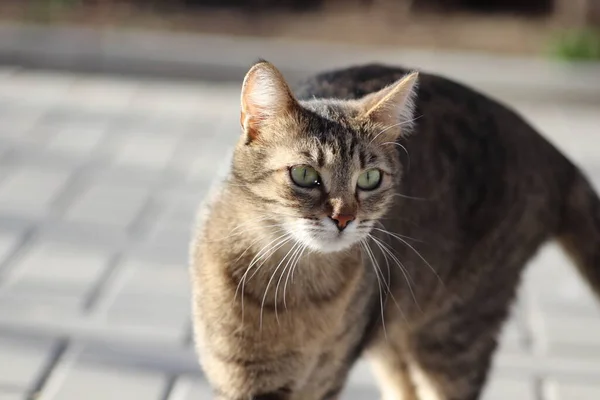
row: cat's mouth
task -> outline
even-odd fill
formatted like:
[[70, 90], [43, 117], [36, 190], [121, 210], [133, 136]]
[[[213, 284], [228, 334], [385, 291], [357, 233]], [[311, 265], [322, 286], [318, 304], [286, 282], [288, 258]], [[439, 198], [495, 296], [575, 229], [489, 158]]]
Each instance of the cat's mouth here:
[[286, 229], [297, 242], [309, 249], [317, 252], [326, 253], [332, 253], [346, 250], [361, 242], [368, 234], [365, 229], [359, 229], [360, 221], [353, 221], [344, 229], [340, 231], [336, 225], [328, 219], [311, 220], [300, 218], [287, 224]]

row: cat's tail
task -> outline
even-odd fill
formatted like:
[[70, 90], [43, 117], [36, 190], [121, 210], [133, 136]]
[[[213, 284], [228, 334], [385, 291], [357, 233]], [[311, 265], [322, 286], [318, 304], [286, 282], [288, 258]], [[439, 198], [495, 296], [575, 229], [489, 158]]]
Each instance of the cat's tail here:
[[587, 179], [581, 172], [577, 171], [577, 175], [570, 189], [566, 194], [564, 212], [558, 238], [563, 247], [576, 264], [580, 272], [586, 279], [596, 293], [600, 298], [600, 199]]

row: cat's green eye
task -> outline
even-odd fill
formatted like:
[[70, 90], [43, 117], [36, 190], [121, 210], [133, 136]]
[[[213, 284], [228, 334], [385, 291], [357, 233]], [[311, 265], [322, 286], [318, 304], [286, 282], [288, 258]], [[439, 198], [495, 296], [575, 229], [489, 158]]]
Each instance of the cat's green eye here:
[[371, 170], [364, 171], [359, 177], [357, 182], [357, 186], [362, 190], [368, 191], [376, 189], [380, 185], [382, 177], [382, 172], [378, 169], [369, 169]]
[[320, 185], [320, 177], [317, 171], [313, 168], [307, 165], [300, 165], [294, 166], [290, 169], [290, 176], [293, 182], [297, 185], [304, 188], [312, 188], [316, 187]]

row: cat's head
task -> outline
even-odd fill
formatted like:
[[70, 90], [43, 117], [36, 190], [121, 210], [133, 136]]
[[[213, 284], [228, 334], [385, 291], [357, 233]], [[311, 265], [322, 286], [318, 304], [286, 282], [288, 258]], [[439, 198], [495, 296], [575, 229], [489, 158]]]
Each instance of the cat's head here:
[[279, 71], [266, 61], [254, 65], [246, 75], [241, 92], [241, 123], [243, 134], [234, 155], [233, 168], [233, 184], [242, 189], [245, 198], [240, 200], [261, 211], [256, 223], [268, 224], [279, 232], [315, 251], [332, 252], [345, 250], [366, 239], [376, 223], [388, 210], [392, 203], [402, 169], [396, 139], [406, 133], [412, 119], [417, 73], [410, 74], [386, 88], [357, 100], [316, 99], [307, 101], [297, 101]]

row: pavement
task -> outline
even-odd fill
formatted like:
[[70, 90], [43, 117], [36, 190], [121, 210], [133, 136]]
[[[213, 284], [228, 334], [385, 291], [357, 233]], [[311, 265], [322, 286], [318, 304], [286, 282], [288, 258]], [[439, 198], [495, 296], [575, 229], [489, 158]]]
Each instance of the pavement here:
[[259, 58], [267, 59], [276, 65], [287, 78], [295, 79], [328, 69], [370, 62], [376, 62], [394, 65], [400, 64], [426, 71], [435, 71], [487, 91], [539, 101], [556, 98], [584, 100], [595, 103], [600, 102], [600, 62], [553, 62], [537, 57], [510, 56], [489, 53], [434, 49], [434, 50], [326, 42], [243, 36], [208, 35], [173, 31], [134, 29], [100, 29], [78, 25], [42, 25], [0, 22], [0, 64], [48, 69], [102, 73], [156, 76], [216, 81], [240, 81], [251, 64]]
[[[192, 349], [189, 315], [190, 290], [187, 272], [187, 247], [194, 210], [238, 133], [239, 82], [174, 81], [35, 71], [4, 67], [0, 69], [0, 400], [138, 400], [195, 400], [211, 398]], [[485, 400], [600, 400], [600, 305], [556, 246], [549, 243], [532, 262], [526, 274], [511, 318], [504, 331]], [[534, 101], [508, 95], [501, 99], [512, 105], [585, 170], [600, 189], [599, 104], [575, 103], [559, 97]], [[354, 370], [343, 400], [378, 399], [377, 392], [367, 366], [361, 362]]]

